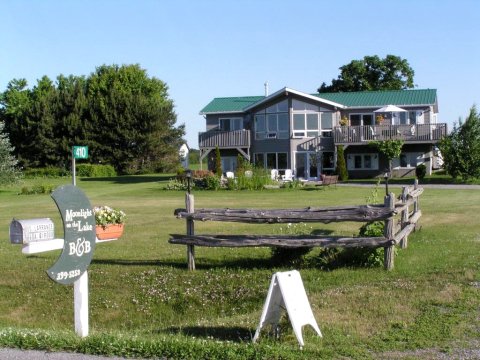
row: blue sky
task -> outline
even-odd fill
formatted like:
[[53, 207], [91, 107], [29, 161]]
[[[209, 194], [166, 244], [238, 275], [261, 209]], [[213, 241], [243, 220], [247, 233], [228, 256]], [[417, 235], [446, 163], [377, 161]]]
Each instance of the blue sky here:
[[185, 123], [189, 146], [197, 148], [197, 134], [205, 129], [204, 119], [198, 113], [213, 97], [259, 95], [264, 93], [264, 82], [268, 80], [271, 93], [285, 86], [312, 94], [322, 82], [328, 83], [339, 74], [338, 67], [368, 55], [396, 55], [408, 60], [415, 73], [415, 83], [418, 88], [434, 88], [438, 90], [439, 106], [439, 121], [451, 124], [467, 114], [472, 105], [480, 102], [480, 1], [476, 0], [377, 0], [348, 1], [216, 0], [130, 0], [69, 0], [0, 0], [0, 91], [4, 91], [9, 81], [15, 78], [26, 78], [31, 87], [45, 74], [54, 80], [58, 74], [89, 75], [98, 65], [139, 63], [148, 73], [168, 83], [170, 97], [174, 100], [179, 123]]

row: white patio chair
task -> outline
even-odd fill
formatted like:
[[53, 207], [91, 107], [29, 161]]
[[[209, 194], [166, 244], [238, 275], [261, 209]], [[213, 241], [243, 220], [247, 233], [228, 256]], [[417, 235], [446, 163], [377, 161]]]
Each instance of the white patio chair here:
[[277, 181], [279, 177], [279, 173], [277, 169], [272, 169], [271, 172], [271, 179], [276, 181], [276, 179]]
[[225, 173], [227, 174], [226, 175], [227, 179], [231, 178], [232, 180], [234, 177], [234, 173], [229, 171]]
[[282, 175], [282, 181], [287, 182], [293, 181], [293, 171], [290, 169], [286, 169], [284, 175]]

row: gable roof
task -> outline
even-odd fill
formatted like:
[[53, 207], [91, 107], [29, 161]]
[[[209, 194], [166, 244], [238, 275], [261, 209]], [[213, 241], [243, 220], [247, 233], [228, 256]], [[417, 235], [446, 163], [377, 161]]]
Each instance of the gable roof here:
[[200, 115], [220, 113], [242, 113], [248, 110], [285, 93], [293, 93], [313, 100], [317, 99], [321, 102], [326, 103], [341, 108], [352, 108], [381, 107], [386, 105], [409, 106], [432, 105], [436, 103], [436, 89], [422, 89], [404, 90], [382, 91], [347, 92], [335, 93], [307, 94], [288, 88], [284, 88], [268, 96], [221, 97], [215, 98], [200, 111]]
[[391, 104], [391, 105], [404, 106], [408, 105], [412, 106], [419, 105], [432, 105], [436, 103], [436, 89], [415, 89], [411, 90], [402, 90], [380, 91], [349, 92], [333, 93], [327, 93], [315, 94], [315, 96], [328, 100], [340, 103], [350, 108], [361, 107], [380, 107]]

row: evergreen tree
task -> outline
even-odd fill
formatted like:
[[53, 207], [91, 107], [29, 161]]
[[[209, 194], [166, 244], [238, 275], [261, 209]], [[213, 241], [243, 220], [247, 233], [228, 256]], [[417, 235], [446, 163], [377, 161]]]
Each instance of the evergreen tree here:
[[218, 145], [215, 150], [215, 166], [214, 173], [218, 176], [222, 176], [223, 172], [222, 168], [220, 151]]
[[460, 177], [465, 181], [471, 178], [480, 178], [480, 115], [475, 106], [473, 106], [465, 122], [459, 121], [459, 127], [455, 126], [452, 132], [440, 142], [439, 147], [443, 158], [445, 170], [454, 178]]
[[341, 181], [345, 181], [348, 180], [348, 172], [347, 170], [345, 158], [343, 145], [339, 145], [337, 148], [337, 164], [336, 169], [335, 171]]
[[17, 167], [18, 162], [12, 154], [13, 148], [10, 143], [8, 136], [4, 132], [4, 123], [0, 121], [0, 185], [7, 185], [15, 183], [21, 178], [21, 172]]

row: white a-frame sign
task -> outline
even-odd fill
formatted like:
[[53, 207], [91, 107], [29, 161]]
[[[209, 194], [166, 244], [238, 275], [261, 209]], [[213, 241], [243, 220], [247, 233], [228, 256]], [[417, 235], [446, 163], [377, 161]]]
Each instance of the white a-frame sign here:
[[256, 331], [253, 341], [254, 342], [258, 339], [261, 329], [266, 325], [270, 324], [275, 328], [280, 320], [283, 310], [286, 310], [293, 328], [294, 332], [301, 347], [303, 347], [304, 343], [302, 333], [302, 327], [310, 324], [320, 337], [322, 337], [321, 332], [316, 322], [307, 297], [300, 274], [297, 270], [287, 272], [278, 272], [273, 275], [259, 324]]

